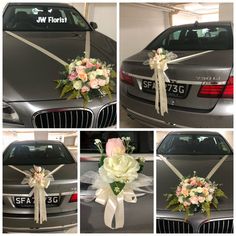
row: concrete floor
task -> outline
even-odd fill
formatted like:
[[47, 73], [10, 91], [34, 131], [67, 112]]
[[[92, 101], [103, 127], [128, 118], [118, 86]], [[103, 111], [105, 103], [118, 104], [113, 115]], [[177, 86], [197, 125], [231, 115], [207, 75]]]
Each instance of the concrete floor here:
[[147, 127], [140, 123], [139, 124], [136, 120], [132, 120], [129, 116], [128, 118], [126, 110], [122, 107], [120, 109], [120, 128], [145, 128]]

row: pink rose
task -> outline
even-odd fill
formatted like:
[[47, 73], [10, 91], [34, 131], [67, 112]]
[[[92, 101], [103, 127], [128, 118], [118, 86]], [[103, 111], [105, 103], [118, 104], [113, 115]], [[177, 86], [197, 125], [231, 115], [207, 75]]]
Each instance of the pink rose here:
[[198, 204], [198, 197], [197, 196], [193, 196], [190, 198], [190, 202], [193, 204]]
[[86, 68], [91, 68], [95, 66], [95, 65], [88, 60], [86, 63]]
[[106, 80], [100, 79], [98, 79], [98, 85], [101, 86], [101, 87], [106, 85]]
[[90, 88], [86, 86], [84, 86], [81, 88], [81, 92], [84, 93], [91, 91], [90, 90]]
[[111, 138], [113, 139], [109, 139], [106, 144], [106, 153], [107, 157], [112, 157], [114, 155], [123, 155], [125, 152], [125, 147], [121, 139], [119, 138]]
[[67, 78], [71, 81], [75, 80], [78, 76], [79, 75], [75, 72], [71, 72], [73, 73], [69, 74]]
[[95, 89], [99, 88], [99, 83], [98, 79], [94, 79], [89, 82], [89, 86], [93, 89]]
[[101, 64], [97, 63], [96, 66], [96, 67], [98, 70], [101, 66]]
[[79, 75], [81, 72], [84, 72], [84, 69], [87, 67], [83, 66], [76, 66], [76, 71]]
[[205, 197], [203, 197], [199, 196], [198, 199], [199, 202], [202, 203], [205, 201]]

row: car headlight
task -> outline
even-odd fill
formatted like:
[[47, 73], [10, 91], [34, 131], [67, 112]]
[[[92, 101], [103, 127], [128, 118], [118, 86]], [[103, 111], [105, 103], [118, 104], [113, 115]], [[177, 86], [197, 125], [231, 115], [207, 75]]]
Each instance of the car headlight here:
[[16, 123], [20, 123], [19, 117], [15, 110], [8, 104], [4, 102], [3, 103], [3, 121], [5, 122]]

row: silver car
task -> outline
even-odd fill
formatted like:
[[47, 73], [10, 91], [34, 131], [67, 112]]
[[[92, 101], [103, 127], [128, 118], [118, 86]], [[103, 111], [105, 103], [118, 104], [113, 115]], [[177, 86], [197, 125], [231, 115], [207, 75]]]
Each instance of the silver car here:
[[[80, 221], [80, 228], [81, 233], [153, 233], [153, 194], [136, 192], [137, 198], [137, 203], [133, 204], [129, 203], [125, 204], [125, 222], [124, 227], [120, 229], [112, 230], [104, 224], [104, 207], [94, 201], [88, 201], [95, 197], [95, 190], [88, 191], [89, 184], [81, 183], [80, 188], [80, 212], [81, 216]], [[132, 155], [136, 157], [143, 157], [147, 160], [144, 166], [143, 173], [148, 176], [153, 176], [153, 132], [143, 132], [121, 131], [113, 132], [115, 131], [100, 132], [102, 131], [94, 132], [85, 132], [81, 132], [81, 141], [80, 145], [81, 149], [80, 171], [81, 175], [88, 171], [98, 171], [98, 166], [100, 155], [97, 151], [96, 147], [94, 144], [94, 139], [100, 139], [104, 145], [109, 138], [125, 137], [129, 136], [133, 142], [132, 144], [136, 147], [136, 151]]]
[[[156, 227], [157, 233], [233, 233], [233, 152], [227, 141], [217, 132], [191, 131], [181, 131], [179, 132], [170, 132], [163, 140], [157, 148], [157, 177], [156, 222]], [[210, 219], [205, 215], [199, 212], [192, 216], [185, 222], [185, 216], [183, 212], [174, 212], [166, 208], [168, 203], [164, 195], [173, 192], [176, 188], [180, 181], [179, 179], [160, 157], [159, 155], [166, 157], [168, 161], [178, 169], [183, 176], [188, 176], [193, 174], [193, 171], [196, 171], [197, 176], [205, 178], [212, 169], [223, 157], [227, 155], [227, 158], [211, 178], [211, 181], [214, 181], [221, 186], [227, 197], [219, 200], [219, 205], [217, 210], [212, 208]]]
[[[34, 233], [64, 231], [77, 226], [77, 164], [68, 150], [62, 143], [55, 141], [40, 141], [16, 141], [9, 145], [4, 152], [3, 157], [3, 232], [30, 232]], [[47, 221], [42, 224], [39, 224], [34, 221], [34, 201], [33, 197], [28, 196], [32, 189], [26, 184], [21, 183], [25, 176], [17, 171], [8, 166], [12, 165], [23, 171], [32, 169], [33, 165], [40, 166], [47, 170], [51, 171], [61, 164], [65, 165], [53, 175], [54, 179], [46, 190], [47, 195], [46, 199], [47, 213]]]
[[[102, 128], [116, 125], [116, 94], [113, 94], [112, 99], [105, 97], [101, 98], [97, 95], [93, 96], [92, 101], [84, 108], [82, 99], [69, 100], [60, 98], [60, 91], [55, 89], [56, 85], [55, 80], [61, 79], [61, 73], [65, 70], [64, 66], [51, 58], [44, 53], [25, 43], [25, 40], [52, 53], [67, 63], [78, 56], [84, 56], [85, 46], [85, 38], [86, 32], [90, 32], [90, 45], [92, 58], [98, 58], [108, 64], [112, 64], [114, 69], [116, 69], [116, 42], [110, 38], [96, 31], [97, 24], [93, 22], [89, 24], [77, 10], [68, 4], [56, 3], [9, 3], [4, 10], [3, 21], [3, 112], [3, 127], [28, 128], [90, 128], [95, 127]], [[60, 24], [52, 23], [37, 23], [37, 17], [48, 17], [53, 17], [58, 20], [65, 16], [69, 21]], [[10, 34], [14, 32], [14, 37]]]
[[[140, 52], [124, 60], [122, 64], [120, 77], [121, 83], [120, 87], [121, 105], [126, 109], [128, 116], [140, 122], [146, 126], [155, 127], [223, 127], [232, 127], [233, 125], [233, 63], [233, 35], [232, 24], [229, 22], [217, 22], [197, 23], [170, 27], [156, 38], [144, 49]], [[166, 87], [168, 100], [168, 112], [163, 117], [155, 111], [155, 89], [154, 82], [151, 78], [154, 72], [144, 63], [148, 58], [148, 53], [159, 48], [163, 48], [176, 54], [180, 58], [198, 54], [197, 56], [189, 57], [185, 60], [169, 64], [166, 73], [171, 83], [166, 83]]]

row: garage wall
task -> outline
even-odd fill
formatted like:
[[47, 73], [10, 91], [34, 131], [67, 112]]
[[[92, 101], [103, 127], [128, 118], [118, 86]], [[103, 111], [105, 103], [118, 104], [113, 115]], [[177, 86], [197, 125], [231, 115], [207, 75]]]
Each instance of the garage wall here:
[[[116, 41], [116, 16], [117, 14], [116, 3], [89, 3], [88, 5], [87, 3], [88, 11], [88, 22], [92, 21], [97, 23], [99, 28], [96, 30], [102, 33]], [[71, 3], [83, 16], [84, 13], [84, 3]]]
[[233, 3], [221, 3], [219, 6], [219, 20], [222, 21], [229, 21], [233, 22]]
[[157, 8], [145, 6], [142, 4], [129, 4], [120, 4], [120, 46], [121, 44], [120, 51], [120, 61], [121, 61], [130, 56], [138, 52], [144, 48], [149, 43], [160, 33], [165, 29], [169, 27], [169, 23], [168, 12], [166, 12]]

